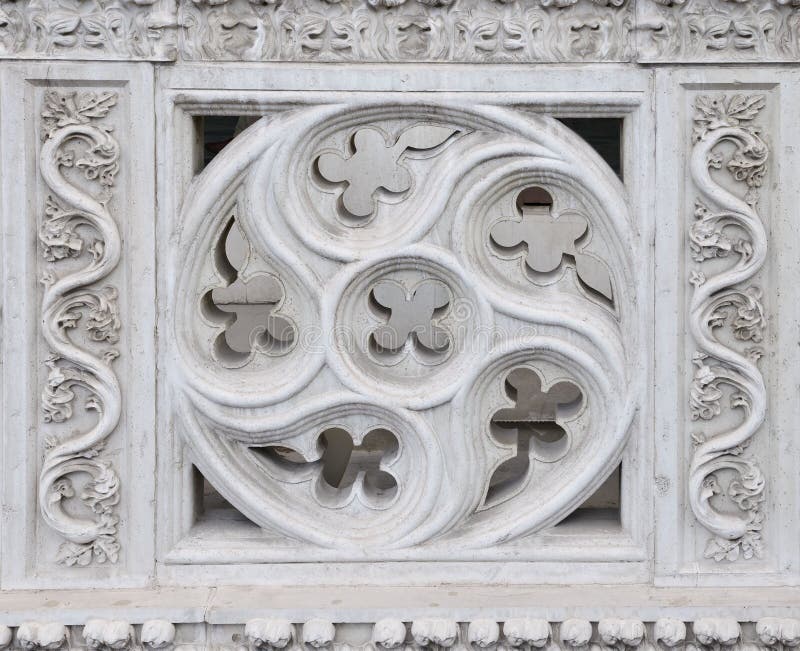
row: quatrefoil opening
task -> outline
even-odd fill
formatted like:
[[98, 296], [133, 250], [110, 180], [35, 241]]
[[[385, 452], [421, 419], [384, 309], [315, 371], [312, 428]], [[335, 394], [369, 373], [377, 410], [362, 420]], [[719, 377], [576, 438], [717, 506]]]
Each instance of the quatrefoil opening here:
[[292, 319], [278, 311], [285, 298], [285, 290], [279, 279], [272, 274], [260, 271], [244, 274], [252, 255], [251, 248], [235, 221], [231, 220], [222, 232], [215, 255], [216, 267], [220, 275], [229, 284], [211, 289], [203, 298], [204, 312], [209, 319], [225, 325], [224, 330], [217, 337], [214, 344], [215, 357], [225, 366], [238, 367], [247, 363], [256, 351], [272, 354], [284, 354], [290, 349], [296, 338], [296, 327]]
[[317, 172], [326, 182], [347, 185], [340, 198], [342, 207], [352, 216], [362, 218], [372, 215], [376, 206], [375, 193], [380, 189], [397, 194], [408, 191], [413, 185], [412, 173], [399, 161], [408, 150], [431, 151], [444, 143], [458, 131], [447, 127], [424, 124], [410, 127], [402, 132], [392, 144], [384, 134], [373, 126], [357, 129], [352, 137], [352, 154], [346, 157], [334, 152], [324, 152], [315, 159]]
[[423, 353], [439, 356], [443, 355], [450, 349], [451, 343], [450, 333], [435, 322], [448, 310], [451, 300], [451, 295], [447, 285], [437, 279], [426, 279], [421, 282], [410, 292], [401, 284], [392, 280], [382, 280], [373, 287], [370, 296], [373, 311], [388, 321], [378, 327], [370, 334], [370, 343], [374, 353], [378, 355], [395, 354], [403, 350], [409, 341]]
[[515, 253], [521, 250], [526, 250], [525, 264], [534, 277], [547, 278], [559, 272], [566, 259], [574, 263], [578, 278], [586, 287], [610, 301], [613, 297], [611, 274], [603, 261], [583, 251], [584, 245], [577, 244], [586, 238], [589, 228], [589, 220], [579, 212], [565, 211], [554, 215], [552, 195], [542, 188], [527, 188], [521, 193], [517, 203], [521, 211], [521, 220], [509, 219], [498, 222], [490, 230], [491, 243], [502, 253]]
[[358, 492], [362, 501], [370, 508], [380, 508], [390, 503], [398, 493], [398, 482], [394, 475], [384, 469], [385, 465], [395, 459], [399, 450], [398, 438], [387, 429], [377, 428], [366, 433], [359, 443], [355, 444], [354, 438], [347, 430], [340, 427], [331, 427], [324, 430], [317, 439], [318, 456], [310, 461], [299, 452], [285, 445], [277, 445], [254, 448], [264, 459], [278, 467], [290, 476], [303, 477], [310, 473], [316, 476], [314, 493], [318, 501], [324, 506], [335, 508], [349, 501], [354, 491]]
[[491, 418], [490, 429], [494, 438], [505, 446], [514, 446], [514, 456], [501, 463], [494, 472], [490, 480], [485, 502], [488, 506], [501, 501], [519, 491], [528, 479], [532, 458], [545, 463], [553, 463], [563, 458], [569, 452], [570, 438], [565, 422], [575, 416], [582, 407], [584, 399], [582, 390], [572, 381], [562, 380], [544, 390], [541, 377], [537, 371], [526, 367], [513, 369], [506, 377], [503, 385], [507, 396], [515, 402], [515, 406], [498, 410]]

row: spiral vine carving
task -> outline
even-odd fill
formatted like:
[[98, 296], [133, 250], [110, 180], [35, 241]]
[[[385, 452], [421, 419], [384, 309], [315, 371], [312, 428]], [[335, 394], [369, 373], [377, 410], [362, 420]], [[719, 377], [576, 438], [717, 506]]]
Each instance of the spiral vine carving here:
[[[763, 352], [756, 345], [762, 340], [765, 321], [760, 289], [749, 284], [763, 266], [767, 252], [767, 234], [757, 208], [769, 150], [753, 122], [765, 105], [764, 95], [699, 96], [695, 103], [693, 146], [691, 157], [691, 174], [699, 195], [689, 236], [696, 267], [689, 278], [694, 287], [690, 307], [691, 332], [698, 348], [692, 360], [696, 368], [690, 391], [691, 419], [708, 423], [720, 417], [724, 399], [742, 415], [737, 424], [716, 433], [694, 433], [695, 446], [689, 477], [690, 504], [699, 522], [713, 534], [705, 549], [705, 556], [720, 561], [761, 556], [765, 479], [757, 463], [743, 454], [766, 417], [766, 387], [757, 363]], [[702, 266], [707, 260], [732, 256], [737, 260], [718, 272], [706, 274]], [[738, 508], [722, 510], [717, 500], [726, 498]], [[736, 148], [729, 157], [718, 146], [727, 142]], [[732, 177], [732, 182], [717, 176], [724, 167]], [[735, 478], [722, 487], [721, 473]], [[727, 328], [731, 333], [726, 341], [718, 335]]]
[[[95, 562], [116, 562], [120, 546], [117, 537], [118, 517], [113, 510], [119, 501], [119, 478], [110, 461], [102, 456], [103, 447], [120, 419], [121, 397], [119, 383], [111, 366], [118, 353], [116, 345], [120, 326], [115, 287], [97, 287], [114, 270], [120, 260], [121, 238], [107, 205], [119, 166], [119, 146], [108, 125], [99, 122], [117, 102], [116, 92], [64, 93], [50, 90], [45, 93], [42, 112], [44, 141], [40, 152], [40, 171], [49, 192], [39, 237], [44, 259], [50, 263], [43, 276], [42, 333], [51, 353], [46, 363], [50, 370], [42, 396], [44, 423], [63, 423], [74, 417], [77, 397], [85, 398], [83, 409], [98, 414], [90, 428], [70, 428], [69, 433], [47, 436], [39, 484], [39, 502], [44, 521], [65, 539], [58, 552], [59, 563], [83, 566]], [[78, 509], [66, 509], [65, 501], [76, 498], [86, 515], [76, 515]], [[74, 172], [80, 172], [87, 181], [78, 183]], [[80, 475], [88, 476], [88, 481], [73, 484]]]

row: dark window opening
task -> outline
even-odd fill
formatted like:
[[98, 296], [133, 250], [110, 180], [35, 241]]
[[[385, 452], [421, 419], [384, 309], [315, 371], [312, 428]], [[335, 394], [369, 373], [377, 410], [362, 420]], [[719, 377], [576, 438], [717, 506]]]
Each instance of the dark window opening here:
[[623, 118], [560, 118], [559, 121], [576, 133], [595, 149], [621, 180], [623, 178], [622, 155]]

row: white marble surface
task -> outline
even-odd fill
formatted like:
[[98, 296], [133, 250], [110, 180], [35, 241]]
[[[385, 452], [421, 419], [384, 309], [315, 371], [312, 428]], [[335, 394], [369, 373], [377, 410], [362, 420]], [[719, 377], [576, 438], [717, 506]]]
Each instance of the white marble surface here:
[[[800, 5], [783, 1], [617, 1], [403, 3], [395, 8], [352, 2], [62, 2], [0, 2], [0, 209], [2, 213], [2, 517], [0, 524], [0, 645], [28, 648], [238, 648], [451, 647], [797, 647], [800, 573], [796, 431], [800, 311], [797, 253], [800, 76], [797, 51]], [[620, 175], [560, 119], [622, 119]], [[203, 168], [202, 119], [207, 116], [247, 116], [233, 141]], [[612, 488], [592, 497], [621, 464], [619, 505]], [[545, 189], [531, 205], [516, 201], [531, 186]], [[564, 519], [588, 499], [606, 506]], [[224, 246], [231, 222], [240, 246]]]

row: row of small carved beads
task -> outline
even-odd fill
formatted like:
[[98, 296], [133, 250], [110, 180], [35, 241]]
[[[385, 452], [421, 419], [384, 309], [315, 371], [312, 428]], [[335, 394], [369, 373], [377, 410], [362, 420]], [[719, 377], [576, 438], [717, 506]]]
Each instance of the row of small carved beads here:
[[[314, 619], [298, 625], [282, 619], [252, 619], [245, 624], [241, 633], [233, 633], [230, 644], [213, 644], [215, 649], [310, 651], [317, 649], [378, 651], [382, 649], [452, 649], [468, 651], [479, 649], [549, 649], [553, 651], [587, 651], [679, 649], [702, 651], [724, 647], [734, 651], [794, 648], [800, 645], [800, 619], [761, 618], [746, 636], [741, 625], [736, 619], [705, 618], [688, 625], [681, 620], [665, 618], [651, 623], [630, 619], [603, 619], [595, 624], [585, 619], [572, 619], [557, 623], [536, 619], [516, 618], [500, 623], [490, 619], [481, 619], [466, 623], [445, 619], [421, 619], [408, 624], [398, 619], [389, 618], [375, 622], [370, 642], [353, 644], [337, 641], [338, 634], [347, 633], [347, 624], [335, 625], [328, 620]], [[167, 620], [149, 620], [137, 627], [126, 621], [91, 619], [82, 627], [69, 627], [56, 623], [26, 622], [15, 628], [0, 625], [0, 648], [47, 649], [137, 649], [198, 649], [211, 648], [205, 641], [192, 639], [192, 628], [185, 633]]]

